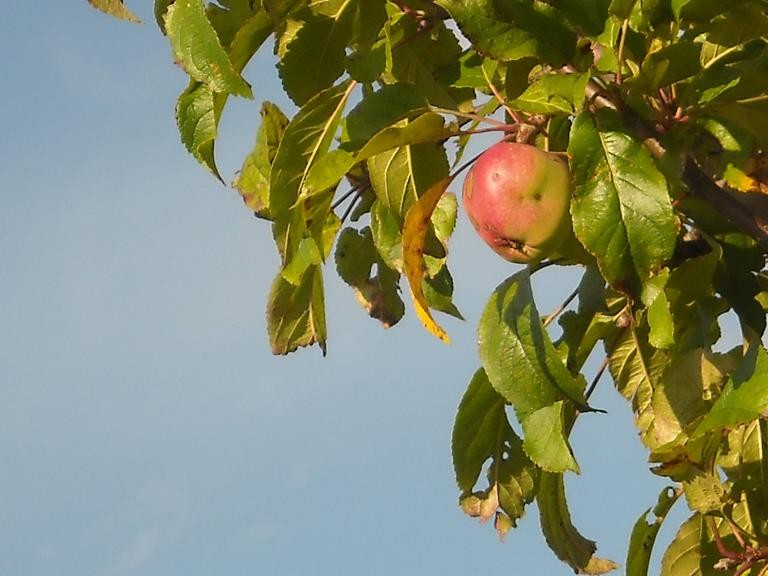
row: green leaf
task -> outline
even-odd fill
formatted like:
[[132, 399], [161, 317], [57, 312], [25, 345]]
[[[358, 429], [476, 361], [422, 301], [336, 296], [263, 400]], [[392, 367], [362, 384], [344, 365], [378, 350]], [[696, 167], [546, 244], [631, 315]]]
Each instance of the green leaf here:
[[748, 484], [752, 490], [763, 492], [763, 488], [768, 480], [768, 463], [766, 459], [766, 447], [768, 447], [768, 436], [766, 432], [765, 420], [757, 420], [733, 429], [728, 433], [726, 441], [728, 447], [719, 454], [718, 464], [726, 474], [728, 480], [735, 483]]
[[[424, 279], [423, 286], [423, 290], [427, 303], [430, 308], [443, 312], [459, 319], [464, 320], [464, 318], [454, 303], [452, 297], [453, 297], [454, 285], [453, 279], [446, 265], [444, 259], [438, 259], [439, 267], [435, 273], [430, 272]], [[426, 255], [425, 260], [431, 258]]]
[[274, 354], [287, 354], [301, 347], [318, 344], [325, 356], [327, 338], [322, 271], [320, 266], [314, 265], [306, 270], [297, 285], [293, 285], [284, 279], [282, 274], [278, 275], [273, 284], [269, 295], [267, 311], [267, 326], [272, 350]]
[[722, 46], [733, 47], [765, 35], [768, 31], [768, 16], [765, 12], [765, 8], [756, 3], [743, 2], [733, 6], [731, 11], [712, 20], [709, 29], [708, 41]]
[[585, 97], [585, 89], [589, 78], [589, 74], [551, 74], [542, 77], [534, 82], [517, 98], [510, 103], [511, 108], [531, 113], [554, 114], [558, 113], [573, 114], [579, 108]]
[[330, 189], [335, 189], [343, 177], [355, 164], [355, 160], [354, 156], [345, 150], [335, 149], [319, 157], [317, 161], [311, 165], [306, 177], [300, 198], [307, 198]]
[[[311, 13], [306, 12], [297, 35], [292, 40], [280, 65], [281, 74], [287, 86], [295, 87], [300, 98], [302, 92], [306, 93], [311, 84], [317, 85], [316, 91], [329, 85], [343, 73], [344, 65], [354, 80], [374, 82], [385, 68], [384, 41], [375, 42], [387, 18], [384, 0], [322, 0], [311, 2]], [[315, 92], [307, 92], [310, 97]]]
[[168, 7], [176, 0], [155, 0], [154, 5], [154, 14], [156, 22], [162, 33], [166, 36], [165, 21], [166, 14]]
[[260, 4], [251, 2], [251, 0], [217, 0], [217, 3], [209, 2], [206, 7], [206, 14], [223, 48], [229, 52], [230, 47], [237, 34], [248, 20], [252, 18], [258, 13], [266, 20], [266, 16], [261, 10]]
[[186, 90], [179, 96], [176, 109], [176, 119], [182, 142], [190, 153], [215, 176], [224, 183], [215, 162], [215, 140], [217, 136], [217, 129], [221, 113], [221, 107], [216, 105], [214, 94], [208, 85], [192, 80]]
[[374, 243], [383, 261], [389, 267], [400, 272], [403, 270], [403, 258], [401, 228], [401, 223], [396, 215], [382, 201], [376, 200], [371, 209], [371, 226]]
[[[223, 182], [215, 162], [215, 140], [217, 136], [220, 118], [229, 96], [227, 92], [216, 92], [207, 84], [192, 80], [186, 90], [181, 94], [177, 103], [176, 113], [177, 123], [183, 143], [190, 153], [204, 166]], [[264, 12], [260, 12], [246, 21], [237, 32], [230, 46], [230, 58], [235, 71], [241, 71], [272, 31], [272, 21]]]
[[[376, 91], [365, 95], [361, 101], [350, 111], [346, 118], [346, 127], [350, 142], [366, 144], [376, 133], [396, 124], [414, 111], [425, 108], [427, 104], [426, 100], [415, 87], [409, 84], [385, 85]], [[439, 123], [433, 117], [429, 122]], [[442, 129], [442, 120], [439, 125]]]
[[650, 329], [649, 342], [653, 347], [663, 349], [671, 348], [674, 343], [674, 321], [671, 314], [669, 302], [664, 289], [669, 277], [669, 270], [665, 269], [644, 283], [641, 297], [647, 308], [647, 318]]
[[[647, 576], [654, 545], [660, 528], [671, 508], [679, 497], [679, 492], [667, 486], [661, 492], [655, 507], [647, 510], [638, 518], [631, 533], [626, 564], [626, 576]], [[653, 512], [653, 522], [649, 523], [646, 518]]]
[[303, 237], [300, 241], [297, 249], [291, 260], [287, 262], [282, 271], [283, 278], [295, 286], [299, 285], [305, 273], [311, 266], [321, 264], [323, 257], [317, 244], [311, 237]]
[[662, 559], [661, 576], [713, 576], [718, 573], [711, 568], [704, 571], [702, 543], [708, 539], [707, 531], [704, 527], [704, 518], [698, 514], [693, 514], [679, 529], [670, 545], [665, 552]]
[[268, 102], [263, 102], [261, 109], [261, 122], [257, 135], [255, 146], [246, 158], [239, 174], [232, 186], [238, 190], [248, 207], [261, 217], [270, 218], [269, 201], [269, 188], [271, 168], [279, 143], [282, 138], [289, 120], [275, 104]]
[[631, 82], [637, 82], [637, 89], [649, 92], [672, 84], [695, 75], [701, 69], [700, 62], [701, 43], [684, 40], [680, 40], [672, 44], [649, 54], [643, 62], [639, 73]]
[[183, 2], [176, 2], [167, 8], [165, 23], [168, 36], [175, 55], [177, 59], [192, 79], [207, 85], [214, 92], [225, 92], [253, 99], [251, 88], [235, 69], [205, 13], [202, 0], [188, 0]]
[[732, 3], [719, 0], [672, 0], [671, 3], [673, 14], [678, 20], [699, 21], [705, 22], [724, 12], [730, 7]]
[[719, 239], [722, 250], [722, 256], [714, 278], [714, 286], [718, 293], [724, 296], [738, 316], [743, 331], [751, 330], [761, 335], [766, 329], [766, 313], [756, 299], [761, 289], [755, 273], [764, 267], [764, 255], [762, 250], [753, 239], [741, 233], [723, 235]]
[[732, 428], [758, 418], [768, 410], [768, 354], [760, 342], [751, 342], [742, 361], [728, 382], [712, 408], [699, 424], [692, 436], [697, 436], [716, 429], [725, 428]]
[[285, 91], [297, 105], [302, 105], [319, 92], [331, 86], [344, 73], [345, 49], [352, 34], [346, 15], [351, 13], [345, 8], [357, 2], [343, 2], [340, 12], [332, 15], [317, 15], [308, 11], [302, 14], [303, 18], [299, 22], [299, 27], [285, 48], [285, 52], [279, 63], [279, 70]]
[[549, 546], [558, 558], [569, 565], [579, 574], [604, 574], [618, 567], [614, 562], [594, 556], [596, 548], [595, 542], [582, 536], [573, 525], [566, 499], [563, 475], [546, 472], [541, 472], [537, 500], [542, 531]]
[[463, 101], [470, 101], [474, 95], [474, 90], [458, 89], [448, 84], [441, 83], [436, 72], [439, 67], [455, 63], [461, 53], [461, 46], [452, 31], [448, 29], [442, 21], [434, 20], [427, 35], [419, 29], [413, 17], [402, 14], [394, 19], [394, 24], [384, 27], [387, 44], [387, 65], [382, 80], [389, 84], [400, 83], [411, 84], [433, 105], [451, 109], [461, 109]]
[[642, 441], [652, 449], [662, 444], [654, 433], [654, 415], [652, 401], [654, 391], [668, 362], [668, 355], [663, 351], [655, 349], [649, 344], [647, 325], [636, 325], [622, 314], [620, 321], [630, 325], [617, 331], [612, 339], [606, 342], [606, 349], [609, 359], [609, 368], [618, 391], [627, 399], [631, 401], [636, 420], [636, 425], [640, 432]]
[[582, 0], [578, 3], [570, 2], [559, 3], [557, 7], [574, 26], [581, 29], [586, 35], [595, 37], [602, 33], [606, 25], [606, 21], [609, 17], [608, 10], [612, 0]]
[[579, 240], [597, 259], [601, 270], [608, 281], [615, 286], [631, 285], [650, 277], [673, 254], [676, 237], [676, 222], [664, 177], [655, 165], [649, 153], [640, 142], [626, 132], [614, 111], [602, 110], [593, 117], [587, 113], [578, 116], [574, 123], [568, 150], [572, 159], [571, 168], [575, 184], [574, 196], [571, 206], [574, 230]]
[[[397, 140], [398, 147], [393, 147], [389, 150], [371, 156], [367, 162], [372, 187], [378, 199], [396, 218], [399, 224], [403, 222], [406, 212], [420, 196], [434, 184], [448, 174], [448, 163], [444, 149], [440, 144], [429, 142], [411, 145], [399, 145], [404, 140]], [[360, 153], [359, 157], [365, 156], [386, 140], [383, 132], [379, 132]], [[415, 121], [401, 129], [394, 129], [388, 134], [394, 134], [397, 130], [397, 137], [404, 137], [409, 126], [417, 123]], [[418, 128], [411, 132], [419, 135]], [[395, 143], [395, 139], [387, 141], [391, 144]]]
[[[674, 356], [653, 392], [652, 407], [654, 415], [653, 434], [659, 445], [685, 441], [691, 425], [708, 412], [712, 404], [711, 398], [716, 397], [720, 390], [720, 386], [726, 378], [721, 369], [722, 359], [705, 349], [695, 349]], [[681, 386], [680, 382], [685, 382], [686, 386]]]
[[619, 19], [624, 20], [630, 18], [637, 0], [612, 0], [609, 7], [609, 13]]
[[557, 472], [561, 473], [567, 471], [580, 472], [579, 467], [568, 444], [563, 401], [558, 401], [553, 404], [539, 409], [524, 416], [521, 420], [524, 436], [523, 447], [526, 453], [536, 465], [548, 472]]
[[558, 11], [543, 3], [534, 3], [518, 0], [499, 2], [492, 0], [438, 0], [437, 3], [446, 9], [456, 22], [461, 30], [479, 52], [498, 60], [515, 60], [529, 56], [538, 56], [553, 66], [562, 66], [571, 60], [576, 48], [576, 35], [565, 23], [565, 19]]
[[[351, 228], [343, 230], [338, 239], [335, 255], [336, 268], [341, 278], [354, 289], [358, 301], [370, 316], [380, 321], [384, 327], [389, 327], [397, 323], [404, 315], [404, 304], [398, 293], [399, 274], [390, 268], [380, 259], [374, 245], [370, 229], [366, 227], [359, 232]], [[375, 265], [376, 273], [371, 275]]]
[[596, 267], [591, 266], [586, 268], [578, 289], [578, 295], [579, 303], [577, 311], [567, 311], [561, 315], [558, 321], [563, 330], [563, 334], [557, 345], [560, 350], [564, 344], [567, 348], [567, 360], [566, 364], [573, 374], [580, 371], [594, 348], [599, 341], [607, 338], [609, 334], [615, 330], [615, 323], [614, 318], [606, 314], [605, 291], [605, 282]]
[[435, 143], [452, 135], [451, 131], [445, 127], [443, 117], [433, 112], [427, 112], [412, 120], [404, 119], [381, 130], [371, 137], [357, 154], [357, 161], [365, 160], [380, 153], [410, 145], [424, 143]]
[[560, 400], [569, 399], [582, 409], [587, 409], [580, 384], [568, 371], [557, 353], [543, 325], [533, 300], [529, 271], [526, 269], [510, 277], [495, 290], [484, 310], [479, 325], [479, 353], [485, 370], [493, 386], [506, 400], [512, 404], [521, 420], [533, 412], [553, 405]]
[[728, 500], [726, 489], [718, 478], [713, 474], [700, 471], [690, 478], [683, 482], [683, 491], [688, 505], [690, 509], [698, 512], [704, 514], [721, 511]]
[[494, 492], [499, 504], [508, 516], [513, 527], [524, 512], [525, 505], [531, 502], [536, 494], [538, 471], [522, 450], [522, 443], [509, 424], [505, 410], [505, 401], [491, 386], [482, 368], [475, 373], [461, 401], [455, 421], [452, 436], [452, 454], [457, 483], [464, 497], [470, 494], [478, 481], [486, 461], [492, 460], [488, 475], [489, 490], [482, 494], [474, 494], [475, 498], [488, 500], [490, 490]]
[[354, 86], [352, 82], [346, 82], [321, 92], [304, 105], [289, 123], [277, 149], [271, 170], [269, 204], [275, 222], [277, 239], [284, 265], [292, 259], [302, 239], [314, 225], [316, 236], [322, 232], [322, 227], [330, 211], [332, 192], [317, 196], [297, 203], [312, 165], [328, 150], [338, 129], [341, 114]]
[[139, 23], [142, 21], [134, 15], [124, 4], [124, 0], [88, 0], [92, 7], [116, 18], [133, 22]]

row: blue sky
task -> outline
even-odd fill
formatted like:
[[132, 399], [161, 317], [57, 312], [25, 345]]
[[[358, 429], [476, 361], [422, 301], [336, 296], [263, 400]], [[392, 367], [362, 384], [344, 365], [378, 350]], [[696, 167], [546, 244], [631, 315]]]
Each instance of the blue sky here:
[[[477, 574], [502, 569], [509, 573], [570, 574], [545, 547], [534, 508], [504, 542], [459, 511], [450, 457], [450, 431], [458, 401], [477, 366], [475, 324], [492, 289], [515, 270], [480, 244], [462, 214], [452, 248], [457, 303], [468, 322], [444, 321], [455, 342], [449, 348], [423, 332], [411, 312], [401, 324], [385, 332], [358, 307], [350, 289], [328, 273], [329, 356], [310, 349], [287, 357], [270, 356], [263, 311], [277, 263], [267, 224], [252, 217], [234, 191], [221, 186], [189, 157], [179, 142], [173, 118], [173, 102], [186, 83], [152, 19], [150, 2], [134, 1], [132, 7], [147, 22], [140, 26], [113, 21], [80, 2], [12, 2], [5, 6], [0, 32], [6, 79], [0, 100], [0, 460], [0, 574], [9, 576], [319, 574]], [[604, 379], [593, 402], [610, 413], [585, 417], [575, 426], [574, 445], [584, 474], [569, 477], [568, 489], [574, 521], [585, 535], [598, 541], [600, 554], [622, 562], [631, 526], [641, 511], [652, 505], [665, 482], [650, 476], [625, 403]], [[224, 115], [219, 146], [221, 172], [231, 179], [255, 138], [260, 100], [270, 99], [287, 107], [268, 49], [245, 71], [256, 92], [256, 102], [235, 101]], [[544, 273], [537, 283], [540, 310], [550, 310], [566, 295], [575, 275]]]

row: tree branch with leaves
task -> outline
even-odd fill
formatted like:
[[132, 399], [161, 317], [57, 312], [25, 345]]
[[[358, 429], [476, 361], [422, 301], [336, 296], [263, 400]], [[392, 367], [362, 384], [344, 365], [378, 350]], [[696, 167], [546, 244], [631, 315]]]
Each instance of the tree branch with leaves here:
[[[656, 536], [674, 502], [684, 499], [691, 512], [662, 556], [662, 576], [763, 574], [768, 568], [768, 503], [765, 489], [767, 464], [768, 356], [762, 340], [766, 328], [768, 227], [768, 19], [764, 0], [586, 0], [582, 2], [471, 0], [156, 0], [155, 13], [176, 60], [190, 78], [175, 107], [182, 142], [199, 163], [223, 182], [215, 160], [218, 125], [230, 97], [258, 98], [243, 70], [257, 51], [272, 48], [278, 60], [279, 81], [299, 110], [289, 118], [273, 103], [263, 102], [255, 142], [234, 182], [248, 209], [270, 224], [281, 263], [267, 302], [267, 327], [273, 352], [282, 355], [313, 344], [327, 351], [324, 273], [333, 266], [367, 314], [389, 328], [407, 312], [400, 286], [409, 286], [416, 315], [433, 336], [449, 341], [432, 313], [463, 317], [453, 302], [454, 279], [449, 270], [449, 243], [460, 205], [447, 188], [464, 168], [481, 162], [461, 163], [474, 134], [492, 132], [568, 162], [564, 239], [548, 243], [493, 291], [478, 324], [479, 368], [459, 405], [451, 442], [461, 508], [471, 516], [493, 520], [502, 537], [515, 527], [531, 502], [537, 502], [544, 538], [558, 558], [580, 574], [602, 574], [617, 565], [595, 555], [596, 545], [574, 527], [566, 498], [566, 479], [581, 469], [568, 437], [576, 419], [592, 417], [588, 399], [605, 370], [630, 406], [653, 473], [670, 480], [655, 506], [643, 512], [631, 532], [625, 569], [631, 576], [647, 575]], [[530, 279], [539, 269], [578, 265], [584, 271], [579, 285], [566, 288], [564, 306], [542, 319]], [[479, 232], [496, 249], [528, 247], [519, 229], [480, 216], [472, 215]], [[492, 213], [521, 211], [503, 200], [539, 202], [548, 192], [526, 179], [517, 193], [492, 189]], [[739, 319], [744, 345], [724, 350], [720, 318], [732, 311]], [[127, 20], [136, 20], [120, 0], [90, 0], [96, 8]], [[605, 363], [590, 375], [587, 360], [595, 349], [605, 350]]]

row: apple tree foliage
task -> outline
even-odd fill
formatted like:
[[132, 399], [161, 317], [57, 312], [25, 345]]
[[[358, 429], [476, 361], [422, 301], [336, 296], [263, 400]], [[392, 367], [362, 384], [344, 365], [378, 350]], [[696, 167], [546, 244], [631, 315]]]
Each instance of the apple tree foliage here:
[[[577, 418], [590, 416], [589, 397], [605, 369], [631, 407], [654, 474], [667, 478], [670, 484], [639, 518], [631, 532], [624, 568], [630, 576], [646, 575], [656, 536], [673, 503], [691, 510], [663, 555], [661, 575], [764, 574], [768, 569], [768, 355], [763, 340], [768, 302], [768, 3], [764, 0], [223, 0], [155, 0], [155, 17], [189, 83], [177, 99], [176, 116], [183, 145], [220, 181], [215, 152], [218, 125], [230, 97], [258, 99], [259, 79], [243, 73], [257, 50], [275, 51], [280, 83], [299, 110], [290, 118], [273, 103], [263, 102], [254, 145], [233, 182], [249, 209], [270, 224], [281, 262], [267, 302], [269, 339], [276, 355], [314, 344], [327, 350], [324, 275], [330, 267], [350, 286], [363, 309], [387, 328], [398, 323], [410, 306], [428, 331], [445, 342], [450, 338], [434, 319], [434, 310], [458, 317], [447, 255], [458, 207], [447, 186], [472, 161], [463, 153], [474, 134], [486, 132], [567, 155], [572, 179], [571, 217], [575, 238], [556, 255], [511, 274], [491, 295], [479, 323], [479, 365], [458, 409], [451, 443], [461, 508], [471, 516], [493, 520], [501, 536], [517, 525], [529, 503], [536, 501], [543, 535], [556, 556], [580, 574], [602, 574], [618, 565], [595, 555], [596, 546], [573, 525], [565, 497], [565, 479], [580, 469], [568, 435]], [[530, 276], [547, 266], [580, 266], [584, 275], [562, 310], [543, 319], [536, 307]], [[721, 316], [732, 311], [737, 316], [744, 344], [728, 350], [721, 342]], [[124, 19], [137, 20], [121, 0], [89, 0], [95, 7]], [[597, 372], [584, 368], [594, 349], [606, 358]], [[548, 326], [555, 318], [560, 326], [556, 339]]]

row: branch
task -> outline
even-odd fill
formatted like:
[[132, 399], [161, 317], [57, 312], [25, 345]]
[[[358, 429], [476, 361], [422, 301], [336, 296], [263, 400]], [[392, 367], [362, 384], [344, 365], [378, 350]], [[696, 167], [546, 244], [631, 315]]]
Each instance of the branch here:
[[[689, 154], [682, 159], [682, 179], [688, 189], [691, 196], [701, 199], [713, 209], [725, 217], [730, 223], [755, 240], [764, 252], [768, 253], [768, 222], [764, 216], [752, 211], [730, 194], [728, 190], [721, 187], [710, 178]], [[586, 94], [594, 109], [608, 107], [618, 111], [625, 123], [635, 135], [641, 139], [648, 150], [658, 160], [666, 154], [666, 150], [658, 139], [658, 134], [633, 111], [612, 97], [607, 96], [604, 89], [592, 79], [587, 86]]]

